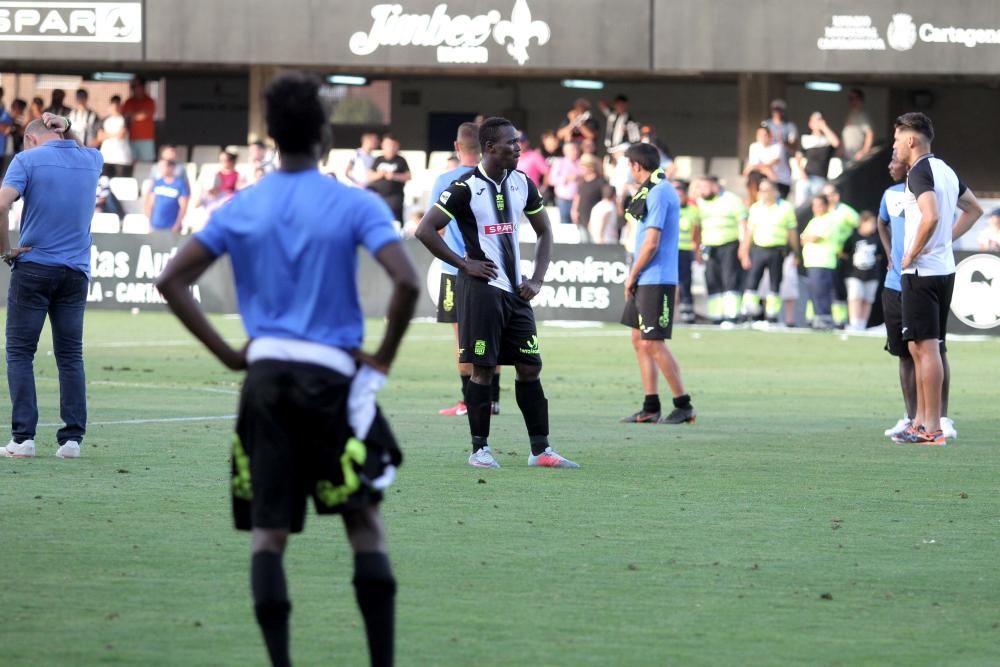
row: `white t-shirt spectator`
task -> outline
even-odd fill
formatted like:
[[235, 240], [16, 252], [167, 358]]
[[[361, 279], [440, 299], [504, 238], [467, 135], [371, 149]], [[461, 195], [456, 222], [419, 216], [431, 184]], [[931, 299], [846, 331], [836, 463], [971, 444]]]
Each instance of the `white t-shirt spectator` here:
[[104, 131], [109, 137], [102, 142], [100, 150], [106, 164], [121, 165], [132, 165], [132, 154], [127, 135], [123, 138], [119, 139], [111, 137], [126, 127], [126, 122], [124, 116], [110, 116], [105, 119], [102, 126]]
[[853, 160], [856, 153], [864, 147], [866, 133], [872, 130], [870, 119], [863, 110], [857, 109], [849, 112], [847, 116], [842, 134], [842, 143], [847, 160]]
[[603, 199], [591, 209], [588, 225], [588, 229], [592, 242], [600, 244], [614, 244], [618, 243], [617, 213], [615, 201]]
[[757, 141], [750, 145], [748, 163], [752, 166], [763, 164], [769, 164], [777, 160], [777, 163], [772, 165], [776, 180], [782, 185], [791, 185], [791, 171], [784, 145], [780, 143], [774, 143], [763, 145]]

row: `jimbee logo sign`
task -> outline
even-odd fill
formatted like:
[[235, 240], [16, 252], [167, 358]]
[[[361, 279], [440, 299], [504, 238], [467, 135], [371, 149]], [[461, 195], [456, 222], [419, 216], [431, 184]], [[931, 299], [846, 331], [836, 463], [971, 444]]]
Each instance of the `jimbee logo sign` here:
[[0, 41], [120, 43], [137, 43], [142, 41], [142, 5], [138, 2], [72, 2], [60, 3], [38, 2], [0, 2]]

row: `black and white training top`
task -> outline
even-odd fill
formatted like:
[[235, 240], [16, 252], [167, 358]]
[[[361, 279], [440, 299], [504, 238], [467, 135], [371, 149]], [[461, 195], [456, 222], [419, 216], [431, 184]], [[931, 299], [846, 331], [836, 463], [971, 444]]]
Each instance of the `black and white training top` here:
[[465, 242], [467, 258], [480, 261], [491, 260], [499, 269], [497, 278], [489, 281], [489, 285], [513, 293], [520, 284], [519, 226], [522, 214], [529, 215], [543, 211], [544, 204], [534, 183], [523, 172], [516, 170], [505, 172], [499, 183], [494, 181], [485, 173], [481, 164], [458, 178], [440, 196], [435, 205], [456, 222]]
[[937, 201], [939, 220], [937, 226], [921, 254], [903, 273], [931, 276], [953, 274], [956, 268], [952, 247], [952, 234], [958, 208], [958, 200], [967, 189], [952, 169], [943, 161], [928, 153], [918, 159], [908, 172], [904, 200], [905, 231], [904, 238], [904, 252], [909, 252], [915, 239], [922, 217], [917, 201], [922, 194], [932, 191]]

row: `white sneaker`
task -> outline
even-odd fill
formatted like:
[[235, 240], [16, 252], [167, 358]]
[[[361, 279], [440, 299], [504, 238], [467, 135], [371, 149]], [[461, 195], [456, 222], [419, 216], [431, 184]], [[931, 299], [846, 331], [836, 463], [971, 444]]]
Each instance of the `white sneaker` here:
[[943, 435], [946, 439], [955, 439], [959, 437], [953, 420], [947, 417], [941, 417], [940, 424]]
[[2, 451], [4, 456], [11, 458], [31, 458], [35, 456], [35, 441], [30, 439], [17, 444], [12, 438]]
[[500, 465], [493, 456], [489, 446], [486, 446], [471, 454], [468, 460], [469, 465], [480, 468], [500, 468]]
[[64, 459], [72, 459], [80, 457], [80, 446], [78, 442], [72, 440], [68, 440], [61, 445], [56, 452], [56, 457]]
[[885, 430], [884, 435], [891, 438], [891, 437], [901, 435], [911, 424], [911, 419], [905, 417], [898, 420], [894, 426]]

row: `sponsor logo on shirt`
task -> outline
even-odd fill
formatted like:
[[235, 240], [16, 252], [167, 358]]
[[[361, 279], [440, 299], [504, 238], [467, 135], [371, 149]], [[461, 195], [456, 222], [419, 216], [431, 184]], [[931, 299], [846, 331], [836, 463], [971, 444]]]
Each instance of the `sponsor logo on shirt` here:
[[486, 225], [483, 232], [487, 235], [510, 234], [515, 232], [514, 223], [504, 223], [502, 224], [498, 224]]
[[446, 191], [441, 194], [439, 199], [440, 203], [445, 204], [447, 203], [450, 198], [450, 192]]

